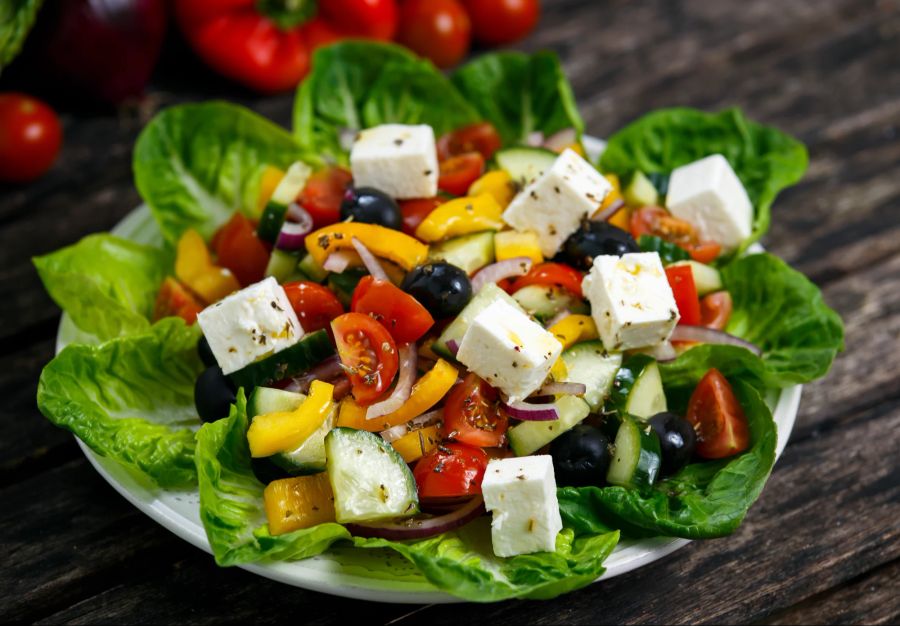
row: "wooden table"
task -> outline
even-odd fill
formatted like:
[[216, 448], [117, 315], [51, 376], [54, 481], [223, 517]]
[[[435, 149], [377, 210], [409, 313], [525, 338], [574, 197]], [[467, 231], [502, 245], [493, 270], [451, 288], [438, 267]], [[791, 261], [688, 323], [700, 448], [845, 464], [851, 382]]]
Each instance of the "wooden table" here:
[[[546, 0], [543, 21], [524, 47], [559, 51], [591, 134], [605, 136], [645, 112], [664, 106], [689, 105], [714, 110], [737, 104], [752, 118], [799, 136], [809, 147], [812, 165], [802, 183], [778, 198], [766, 246], [816, 281], [847, 324], [847, 347], [827, 378], [806, 387], [794, 433], [765, 490], [740, 529], [727, 539], [694, 543], [667, 558], [629, 574], [548, 602], [508, 602], [490, 606], [418, 607], [348, 601], [280, 585], [239, 570], [217, 568], [210, 557], [164, 530], [124, 501], [92, 470], [68, 433], [55, 428], [39, 415], [34, 402], [39, 371], [52, 358], [59, 311], [43, 290], [29, 259], [110, 227], [140, 202], [131, 179], [130, 154], [142, 121], [134, 116], [65, 113], [65, 147], [54, 171], [32, 186], [2, 188], [0, 207], [0, 347], [4, 359], [0, 383], [0, 537], [2, 541], [0, 619], [57, 622], [217, 622], [225, 620], [332, 622], [364, 614], [368, 621], [402, 623], [639, 622], [891, 622], [900, 619], [900, 220], [900, 6], [896, 0], [815, 0], [700, 1]], [[242, 102], [287, 126], [292, 97], [258, 98], [206, 73], [176, 46], [160, 66], [151, 95], [157, 106], [218, 96]]]

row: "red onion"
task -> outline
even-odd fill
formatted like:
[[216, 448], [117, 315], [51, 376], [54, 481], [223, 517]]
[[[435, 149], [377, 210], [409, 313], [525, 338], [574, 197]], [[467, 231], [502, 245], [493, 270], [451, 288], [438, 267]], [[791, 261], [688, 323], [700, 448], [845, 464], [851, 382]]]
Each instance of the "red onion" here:
[[354, 253], [346, 250], [329, 254], [324, 263], [323, 264], [323, 269], [327, 271], [340, 274], [344, 272], [356, 259], [359, 256]]
[[533, 147], [541, 147], [544, 142], [544, 133], [540, 131], [536, 131], [528, 134], [525, 141], [526, 145]]
[[357, 237], [352, 237], [352, 245], [356, 250], [369, 273], [374, 279], [378, 280], [389, 281], [388, 276], [374, 255], [361, 243]]
[[543, 385], [537, 393], [537, 395], [553, 395], [557, 394], [576, 395], [584, 395], [586, 392], [586, 385], [582, 383], [566, 382], [552, 382]]
[[334, 389], [333, 392], [333, 402], [339, 402], [351, 392], [351, 384], [349, 379], [345, 377], [341, 377], [333, 382]]
[[548, 137], [543, 143], [543, 147], [553, 151], [560, 152], [577, 141], [577, 134], [575, 128], [568, 128], [559, 131]]
[[671, 341], [701, 342], [702, 343], [732, 345], [746, 348], [758, 356], [762, 355], [762, 350], [752, 343], [722, 331], [701, 326], [682, 325], [678, 324], [670, 337]]
[[451, 339], [446, 342], [447, 349], [455, 356], [459, 349], [459, 343], [455, 339]]
[[599, 222], [600, 221], [606, 221], [610, 218], [625, 206], [624, 199], [618, 198], [608, 207], [591, 217], [591, 221]]
[[526, 402], [503, 402], [503, 405], [510, 417], [525, 421], [552, 421], [559, 419], [559, 414], [555, 404], [533, 404]]
[[483, 268], [472, 277], [471, 284], [473, 293], [477, 293], [482, 288], [489, 283], [495, 283], [506, 278], [525, 275], [531, 269], [532, 261], [529, 257], [516, 257], [509, 259], [494, 263]]
[[391, 540], [419, 539], [438, 535], [457, 528], [480, 516], [484, 512], [483, 499], [480, 495], [473, 498], [463, 506], [447, 514], [429, 518], [415, 518], [378, 524], [347, 524], [348, 528], [353, 535], [364, 537], [376, 537]]
[[343, 369], [338, 355], [333, 355], [316, 365], [305, 373], [299, 376], [293, 377], [290, 382], [285, 388], [285, 390], [297, 393], [308, 393], [311, 383], [315, 380], [330, 381], [340, 376], [343, 378]]
[[413, 419], [409, 422], [385, 430], [380, 433], [384, 441], [393, 442], [411, 432], [429, 426], [441, 420], [443, 415], [443, 409], [437, 409], [425, 413]]
[[417, 360], [418, 356], [415, 343], [405, 343], [398, 348], [400, 362], [398, 379], [394, 390], [387, 399], [369, 406], [366, 413], [366, 419], [370, 420], [387, 415], [399, 409], [409, 398], [417, 371]]
[[305, 248], [305, 238], [313, 229], [313, 222], [312, 218], [306, 210], [293, 202], [288, 210], [290, 218], [300, 218], [293, 221], [285, 221], [281, 229], [276, 242], [276, 247], [282, 250], [289, 251], [296, 251]]

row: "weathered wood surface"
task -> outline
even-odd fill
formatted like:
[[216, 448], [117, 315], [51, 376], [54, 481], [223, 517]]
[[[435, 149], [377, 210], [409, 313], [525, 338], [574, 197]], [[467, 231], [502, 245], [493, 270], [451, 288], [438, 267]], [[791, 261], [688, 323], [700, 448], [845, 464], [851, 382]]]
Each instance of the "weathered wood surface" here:
[[[662, 106], [742, 107], [750, 117], [797, 135], [810, 147], [811, 167], [804, 181], [777, 200], [766, 246], [815, 280], [847, 324], [847, 348], [826, 379], [807, 386], [792, 439], [759, 501], [732, 538], [694, 543], [668, 558], [631, 573], [553, 601], [444, 608], [367, 604], [285, 587], [237, 569], [220, 570], [207, 555], [170, 534], [127, 504], [87, 464], [70, 436], [41, 419], [33, 402], [40, 368], [52, 357], [58, 312], [41, 287], [29, 259], [113, 225], [140, 201], [131, 181], [130, 150], [142, 124], [138, 116], [64, 115], [66, 142], [56, 169], [29, 187], [0, 189], [0, 348], [4, 362], [0, 378], [0, 537], [4, 554], [0, 568], [0, 619], [53, 622], [281, 621], [299, 617], [310, 624], [341, 622], [361, 614], [378, 623], [490, 621], [499, 623], [630, 622], [890, 623], [900, 620], [900, 487], [897, 457], [900, 425], [900, 5], [896, 0], [758, 0], [754, 2], [545, 0], [542, 26], [523, 46], [528, 49], [550, 48], [560, 52], [591, 134], [604, 136], [643, 113]], [[159, 67], [152, 95], [156, 104], [220, 97], [241, 101], [283, 125], [289, 124], [291, 97], [259, 98], [210, 76], [175, 51]]]

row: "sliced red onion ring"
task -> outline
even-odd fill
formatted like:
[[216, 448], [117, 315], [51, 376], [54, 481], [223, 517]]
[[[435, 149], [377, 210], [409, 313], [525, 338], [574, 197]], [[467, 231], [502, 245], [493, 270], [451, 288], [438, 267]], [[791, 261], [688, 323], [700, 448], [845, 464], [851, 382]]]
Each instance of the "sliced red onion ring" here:
[[[554, 395], [558, 394], [577, 395], [584, 395], [586, 392], [586, 385], [582, 383], [566, 382], [551, 382], [542, 386], [536, 395]], [[546, 407], [548, 405], [542, 405]]]
[[666, 341], [643, 351], [654, 358], [659, 362], [667, 362], [675, 359], [678, 355], [677, 351], [670, 341]]
[[311, 383], [315, 380], [331, 381], [344, 373], [338, 355], [334, 355], [322, 361], [303, 374], [292, 378], [290, 382], [285, 388], [285, 390], [297, 393], [308, 393]]
[[459, 508], [444, 515], [427, 518], [415, 518], [378, 524], [347, 524], [348, 528], [353, 535], [364, 537], [376, 537], [392, 540], [419, 539], [434, 536], [455, 529], [480, 516], [484, 512], [483, 499], [480, 495], [475, 497]]
[[455, 356], [459, 349], [459, 345], [457, 341], [453, 339], [451, 339], [446, 342], [447, 349]]
[[509, 259], [494, 263], [485, 267], [476, 273], [471, 280], [471, 284], [473, 293], [477, 293], [482, 288], [489, 283], [496, 283], [501, 280], [506, 278], [525, 275], [531, 269], [532, 261], [529, 257], [516, 257]]
[[526, 145], [533, 147], [541, 147], [544, 142], [545, 137], [543, 132], [539, 131], [535, 131], [528, 134], [525, 141]]
[[552, 421], [559, 419], [559, 414], [555, 404], [533, 404], [526, 402], [503, 402], [503, 405], [510, 417], [525, 421]]
[[366, 413], [366, 419], [371, 420], [392, 413], [401, 407], [409, 398], [416, 375], [418, 354], [415, 343], [407, 343], [399, 346], [399, 373], [397, 382], [393, 391], [387, 399], [369, 406]]
[[389, 442], [393, 442], [409, 433], [431, 425], [441, 420], [443, 416], [443, 409], [437, 409], [425, 413], [404, 424], [392, 427], [381, 432], [382, 438]]
[[752, 343], [720, 330], [713, 329], [701, 326], [680, 325], [675, 328], [670, 338], [671, 341], [684, 341], [717, 344], [732, 345], [746, 348], [758, 356], [762, 355], [762, 350]]
[[340, 251], [329, 254], [324, 263], [323, 264], [323, 269], [327, 271], [340, 274], [344, 272], [353, 262], [358, 255], [349, 251]]
[[297, 213], [301, 212], [306, 216], [296, 221], [285, 221], [281, 229], [276, 242], [276, 247], [282, 250], [289, 251], [296, 251], [304, 248], [305, 244], [305, 237], [313, 230], [313, 221], [309, 213], [297, 205], [292, 203], [291, 207], [296, 207]]
[[577, 134], [575, 128], [566, 128], [555, 133], [546, 138], [543, 143], [543, 147], [555, 151], [560, 151], [576, 142], [577, 138]]
[[546, 322], [545, 327], [549, 329], [564, 319], [572, 315], [571, 311], [567, 309], [564, 309], [552, 317]]
[[600, 212], [591, 217], [591, 221], [597, 222], [602, 221], [606, 221], [609, 219], [625, 206], [624, 199], [618, 198], [607, 207]]
[[357, 237], [352, 237], [352, 244], [362, 260], [369, 273], [374, 279], [388, 281], [389, 279], [382, 266], [376, 258]]

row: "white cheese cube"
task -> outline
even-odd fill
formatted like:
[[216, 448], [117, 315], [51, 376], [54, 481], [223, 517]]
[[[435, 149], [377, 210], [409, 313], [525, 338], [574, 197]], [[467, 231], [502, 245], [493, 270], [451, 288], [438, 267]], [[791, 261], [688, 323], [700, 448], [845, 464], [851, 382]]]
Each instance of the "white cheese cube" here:
[[432, 197], [436, 195], [439, 171], [434, 132], [429, 125], [411, 125], [387, 124], [361, 131], [354, 142], [350, 156], [351, 169], [355, 187], [374, 187], [395, 198], [400, 199]]
[[562, 345], [554, 336], [516, 307], [502, 300], [497, 300], [477, 315], [466, 331], [460, 343], [456, 358], [469, 369], [506, 394], [511, 402], [520, 401], [539, 389], [562, 350]]
[[583, 292], [591, 305], [592, 315], [605, 348], [610, 351], [620, 351], [654, 345], [668, 339], [680, 318], [674, 296], [657, 252], [625, 254], [621, 257], [605, 255], [595, 257], [591, 270], [582, 283]]
[[197, 320], [222, 371], [226, 374], [233, 373], [252, 363], [293, 345], [304, 335], [304, 331], [284, 290], [272, 276], [232, 294], [198, 313]]
[[562, 526], [557, 497], [555, 477], [551, 457], [546, 455], [490, 460], [481, 486], [486, 509], [493, 514], [491, 529], [493, 550], [497, 556], [504, 557], [543, 551], [555, 551], [556, 538]]
[[543, 255], [548, 258], [555, 255], [569, 235], [576, 231], [582, 219], [591, 216], [600, 206], [608, 192], [612, 189], [611, 184], [589, 163], [571, 149], [566, 149], [555, 161], [552, 166], [516, 196], [501, 216], [507, 224], [520, 231], [532, 231], [537, 235]]
[[673, 215], [689, 222], [697, 228], [701, 239], [714, 241], [722, 245], [725, 250], [735, 250], [752, 232], [753, 208], [744, 187], [724, 156], [716, 154], [675, 169], [670, 177], [666, 201], [667, 207]]

